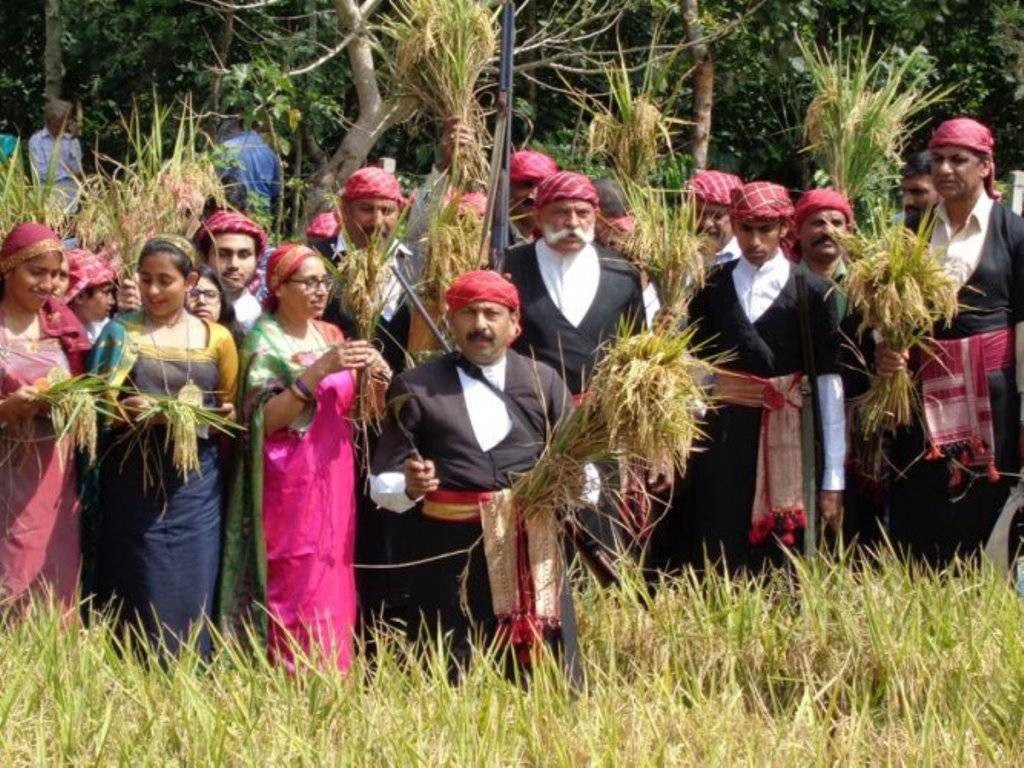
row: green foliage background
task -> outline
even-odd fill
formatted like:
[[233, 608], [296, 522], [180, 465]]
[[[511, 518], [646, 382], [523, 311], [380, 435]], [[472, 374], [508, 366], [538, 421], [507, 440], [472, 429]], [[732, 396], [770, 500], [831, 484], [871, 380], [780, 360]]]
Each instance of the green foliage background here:
[[[711, 45], [717, 73], [710, 163], [753, 177], [772, 177], [795, 187], [806, 186], [814, 173], [799, 150], [799, 126], [810, 95], [808, 77], [801, 71], [797, 36], [827, 44], [835, 34], [873, 36], [877, 44], [907, 51], [922, 45], [938, 64], [935, 84], [959, 84], [955, 101], [939, 111], [978, 115], [996, 129], [1001, 168], [1024, 166], [1024, 10], [1016, 0], [916, 0], [804, 0], [762, 3], [713, 0], [700, 3], [707, 32], [724, 34]], [[190, 92], [197, 107], [210, 104], [212, 46], [222, 33], [223, 22], [210, 7], [183, 0], [64, 0], [65, 97], [80, 99], [85, 107], [84, 142], [116, 158], [124, 149], [116, 118], [136, 101], [144, 105], [155, 96], [165, 103]], [[285, 0], [269, 9], [240, 15], [223, 85], [222, 109], [236, 110], [272, 130], [290, 163], [289, 176], [307, 176], [317, 165], [316, 152], [305, 152], [297, 169], [294, 147], [299, 131], [328, 154], [336, 147], [356, 109], [346, 59], [342, 54], [309, 74], [289, 78], [283, 72], [308, 61], [338, 41], [333, 10], [327, 0]], [[43, 2], [3, 3], [0, 7], [0, 130], [27, 136], [41, 125]], [[564, 96], [521, 77], [517, 79], [515, 139], [544, 146], [570, 165], [580, 166], [580, 113]], [[663, 43], [683, 40], [681, 4], [675, 0], [626, 0], [626, 15], [617, 34], [624, 47], [646, 47], [656, 26]], [[394, 128], [378, 143], [373, 155], [396, 156], [400, 171], [411, 176], [427, 172], [433, 159], [433, 126], [414, 124]], [[520, 15], [520, 39], [548, 17], [568, 17], [593, 0], [537, 0]], [[690, 94], [684, 78], [689, 59], [679, 56], [664, 73], [664, 91], [678, 116], [689, 116]], [[688, 158], [682, 154], [667, 165], [663, 180], [672, 184], [688, 175]], [[569, 74], [570, 83], [578, 90], [601, 91], [604, 78]], [[541, 69], [533, 73], [541, 83], [560, 84], [557, 74]], [[610, 49], [617, 45], [614, 32], [601, 42]]]

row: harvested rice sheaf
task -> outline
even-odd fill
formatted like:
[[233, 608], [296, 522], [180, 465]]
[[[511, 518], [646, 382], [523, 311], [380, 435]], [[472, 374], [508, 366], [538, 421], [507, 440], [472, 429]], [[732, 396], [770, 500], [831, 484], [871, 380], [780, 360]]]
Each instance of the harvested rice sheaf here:
[[[858, 333], [875, 330], [889, 349], [902, 352], [917, 348], [925, 348], [934, 328], [951, 322], [958, 309], [957, 284], [943, 269], [930, 244], [934, 220], [929, 214], [915, 234], [898, 221], [880, 225], [876, 234], [836, 234], [853, 262], [843, 286], [851, 304], [862, 317]], [[914, 384], [907, 371], [888, 377], [873, 377], [870, 388], [860, 404], [862, 432], [867, 435], [911, 424], [917, 406]]]

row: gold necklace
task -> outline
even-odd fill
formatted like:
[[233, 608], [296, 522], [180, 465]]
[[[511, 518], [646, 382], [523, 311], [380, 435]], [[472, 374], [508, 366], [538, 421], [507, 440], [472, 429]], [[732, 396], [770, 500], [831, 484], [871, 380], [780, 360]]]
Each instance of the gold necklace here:
[[[192, 381], [191, 370], [190, 325], [188, 314], [182, 309], [185, 325], [186, 382], [179, 390], [176, 396], [179, 401], [197, 408], [203, 405], [203, 391]], [[166, 393], [171, 396], [168, 379], [163, 359], [160, 355], [160, 347], [155, 338], [155, 329], [151, 329], [148, 334], [156, 352]]]

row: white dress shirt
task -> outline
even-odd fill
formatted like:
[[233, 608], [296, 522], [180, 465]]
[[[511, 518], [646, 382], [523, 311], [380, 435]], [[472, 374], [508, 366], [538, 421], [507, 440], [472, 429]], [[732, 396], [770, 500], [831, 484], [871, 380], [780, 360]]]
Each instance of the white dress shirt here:
[[717, 252], [714, 264], [717, 266], [734, 260], [740, 257], [741, 251], [735, 236], [733, 236], [721, 251]]
[[[77, 178], [83, 174], [80, 139], [67, 134], [57, 137], [52, 136], [47, 128], [43, 128], [32, 135], [29, 140], [29, 153], [33, 169], [41, 183], [51, 182], [63, 195], [66, 201], [68, 211], [73, 211], [78, 202], [79, 192], [79, 184]], [[54, 159], [54, 154], [59, 151], [59, 158]]]
[[588, 312], [596, 296], [600, 280], [600, 261], [595, 247], [589, 243], [574, 255], [564, 255], [554, 251], [543, 239], [536, 241], [536, 252], [539, 269], [546, 289], [552, 301], [564, 316], [573, 326], [578, 327]]
[[[490, 387], [456, 367], [473, 433], [482, 451], [488, 452], [501, 443], [511, 432], [512, 420], [504, 401]], [[413, 507], [419, 500], [410, 499], [407, 493], [404, 472], [385, 472], [370, 477], [370, 497], [377, 505], [394, 512], [404, 512]], [[600, 479], [596, 469], [591, 463], [584, 466], [585, 477], [584, 500], [596, 505], [600, 494]], [[505, 388], [507, 358], [503, 357], [499, 362], [480, 368], [487, 381], [503, 392]]]
[[248, 290], [243, 290], [240, 296], [233, 303], [236, 319], [243, 332], [248, 333], [262, 313], [262, 306], [259, 300]]
[[[821, 412], [824, 447], [824, 468], [821, 489], [831, 491], [843, 490], [845, 485], [846, 434], [843, 384], [839, 374], [824, 374], [817, 377], [819, 403]], [[755, 322], [774, 302], [788, 281], [793, 264], [778, 251], [759, 268], [754, 266], [744, 258], [740, 258], [732, 274], [733, 284], [741, 306], [751, 323]]]
[[643, 291], [643, 297], [646, 323], [648, 329], [653, 328], [655, 318], [661, 307], [660, 298], [656, 287], [653, 281], [649, 281]]

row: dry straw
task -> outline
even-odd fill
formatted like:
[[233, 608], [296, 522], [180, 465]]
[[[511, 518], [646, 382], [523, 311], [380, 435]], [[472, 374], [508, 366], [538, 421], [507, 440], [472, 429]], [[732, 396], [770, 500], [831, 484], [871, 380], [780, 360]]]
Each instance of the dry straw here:
[[[205, 140], [199, 129], [199, 117], [186, 101], [176, 114], [155, 104], [147, 129], [138, 110], [133, 111], [124, 124], [129, 140], [129, 158], [123, 163], [113, 163], [111, 172], [101, 172], [85, 181], [82, 192], [82, 207], [77, 224], [77, 230], [85, 246], [97, 251], [102, 248], [117, 255], [121, 277], [133, 278], [137, 255], [145, 241], [157, 234], [174, 234], [190, 238], [196, 233], [206, 200], [212, 198], [223, 204], [223, 189], [212, 159], [200, 149]], [[165, 138], [173, 129], [173, 139], [168, 143]]]
[[[862, 316], [858, 333], [874, 329], [888, 348], [896, 351], [927, 350], [927, 342], [936, 326], [950, 323], [958, 309], [956, 283], [944, 271], [930, 245], [934, 219], [929, 213], [915, 234], [890, 216], [881, 215], [875, 227], [877, 234], [836, 232], [836, 236], [846, 250], [852, 262], [844, 287], [851, 305]], [[862, 431], [866, 436], [910, 424], [918, 404], [913, 383], [908, 372], [904, 370], [892, 376], [872, 378], [870, 388], [859, 404]]]
[[52, 375], [36, 381], [35, 385], [38, 391], [35, 399], [49, 407], [51, 421], [58, 439], [69, 438], [73, 447], [87, 456], [90, 462], [95, 461], [97, 453], [98, 417], [113, 415], [102, 396], [110, 389], [102, 378], [92, 375], [56, 377]]
[[656, 284], [662, 308], [657, 321], [658, 328], [676, 324], [685, 315], [690, 299], [703, 285], [708, 262], [714, 253], [714, 244], [708, 237], [699, 233], [696, 207], [691, 196], [685, 193], [629, 184], [625, 188], [628, 205], [635, 222], [635, 229], [623, 239], [621, 252]]
[[579, 506], [584, 480], [583, 464], [617, 458], [656, 468], [672, 465], [682, 472], [701, 432], [698, 409], [711, 401], [704, 384], [717, 361], [700, 359], [694, 341], [695, 329], [680, 330], [676, 327], [633, 334], [624, 325], [595, 368], [584, 402], [558, 425], [536, 466], [513, 483], [513, 497], [530, 514], [558, 513]]
[[473, 212], [461, 212], [458, 193], [430, 211], [429, 222], [423, 243], [424, 262], [419, 291], [428, 304], [439, 306], [447, 289], [457, 277], [467, 271], [481, 268], [479, 246], [483, 232], [483, 220]]
[[831, 184], [845, 193], [852, 200], [869, 203], [886, 201], [896, 180], [906, 142], [917, 127], [912, 121], [914, 117], [946, 98], [952, 89], [927, 89], [926, 83], [934, 67], [923, 48], [916, 48], [908, 54], [899, 54], [893, 47], [875, 52], [871, 39], [862, 44], [857, 38], [841, 38], [829, 48], [800, 43], [804, 63], [817, 91], [807, 110], [804, 123], [804, 151], [812, 155], [817, 165], [827, 173]]
[[[0, 238], [22, 222], [42, 222], [60, 234], [69, 230], [70, 214], [66, 212], [66, 202], [59, 190], [55, 190], [53, 184], [37, 178], [34, 169], [28, 170], [29, 165], [24, 157], [19, 143], [8, 160], [0, 163]], [[56, 150], [53, 154], [54, 163], [61, 155]], [[55, 170], [55, 164], [48, 172], [52, 176]]]
[[486, 127], [476, 95], [481, 77], [490, 65], [498, 48], [495, 15], [485, 4], [470, 0], [395, 0], [392, 13], [382, 26], [382, 32], [394, 43], [389, 64], [396, 88], [412, 99], [422, 110], [441, 121], [458, 120], [460, 127], [472, 137], [470, 141], [455, 143], [451, 174], [455, 187], [462, 189], [478, 187], [486, 183], [488, 172], [485, 155], [486, 145]]

